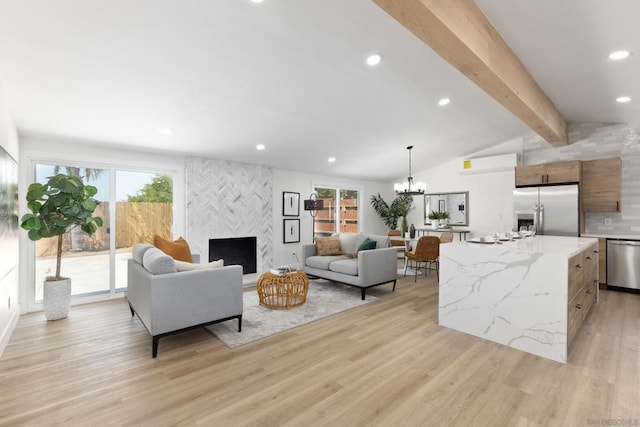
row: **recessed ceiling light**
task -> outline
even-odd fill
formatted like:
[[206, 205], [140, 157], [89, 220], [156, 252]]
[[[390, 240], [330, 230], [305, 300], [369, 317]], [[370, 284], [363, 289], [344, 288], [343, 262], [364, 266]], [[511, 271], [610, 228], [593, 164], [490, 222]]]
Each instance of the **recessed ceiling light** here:
[[336, 161], [336, 158], [334, 157], [329, 157], [328, 160], [328, 162], [332, 163]]
[[165, 135], [168, 135], [173, 133], [173, 130], [169, 128], [165, 127], [161, 127], [157, 129], [158, 133]]
[[623, 96], [616, 98], [616, 100], [619, 103], [627, 103], [631, 101], [631, 97], [625, 96]]
[[450, 103], [450, 99], [448, 98], [443, 98], [438, 101], [438, 105], [443, 106], [444, 106]]
[[629, 51], [621, 50], [620, 51], [616, 51], [612, 52], [609, 56], [610, 59], [617, 60], [623, 59], [627, 58], [630, 54], [630, 52]]
[[367, 65], [371, 66], [375, 66], [379, 64], [380, 63], [382, 58], [380, 54], [373, 54], [369, 56], [368, 56], [366, 60]]
[[256, 147], [257, 150], [261, 151], [265, 149], [267, 147], [263, 144], [257, 144]]
[[251, 2], [256, 3], [261, 3], [264, 1], [262, 0], [251, 0]]

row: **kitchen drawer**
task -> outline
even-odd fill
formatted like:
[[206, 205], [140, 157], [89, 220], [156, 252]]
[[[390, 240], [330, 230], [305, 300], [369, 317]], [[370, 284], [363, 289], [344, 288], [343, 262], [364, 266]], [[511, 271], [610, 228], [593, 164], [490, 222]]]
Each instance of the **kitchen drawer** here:
[[582, 292], [584, 292], [583, 299], [583, 317], [586, 318], [592, 306], [595, 302], [597, 291], [596, 287], [598, 283], [594, 281], [590, 284], [585, 285]]
[[583, 323], [584, 315], [585, 296], [584, 287], [579, 289], [580, 292], [568, 303], [567, 322], [567, 345], [569, 346]]
[[585, 253], [581, 252], [571, 257], [568, 261], [568, 293], [567, 300], [570, 301], [576, 296], [580, 288], [582, 288], [584, 284], [584, 254]]
[[599, 261], [598, 256], [597, 245], [595, 244], [583, 252], [583, 281], [585, 285], [593, 283], [593, 281], [598, 279], [598, 263]]

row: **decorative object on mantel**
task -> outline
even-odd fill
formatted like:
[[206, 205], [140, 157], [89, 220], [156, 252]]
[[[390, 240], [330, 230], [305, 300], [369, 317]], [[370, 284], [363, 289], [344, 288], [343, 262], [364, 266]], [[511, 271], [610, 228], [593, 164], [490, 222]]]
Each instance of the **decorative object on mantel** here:
[[313, 220], [312, 231], [312, 240], [315, 244], [315, 219], [319, 210], [322, 210], [324, 207], [323, 200], [318, 198], [318, 194], [314, 192], [310, 196], [308, 200], [304, 200], [304, 210], [309, 211], [311, 216]]
[[417, 195], [423, 195], [426, 190], [426, 184], [422, 182], [418, 182], [414, 183], [413, 180], [411, 168], [411, 151], [414, 146], [408, 146], [407, 149], [409, 152], [409, 176], [407, 177], [407, 181], [400, 183], [394, 183], [394, 189], [397, 195], [403, 195], [410, 196]]
[[300, 193], [283, 191], [283, 216], [292, 216], [296, 217], [299, 216], [299, 207]]
[[60, 275], [63, 236], [66, 232], [78, 227], [86, 234], [93, 235], [103, 224], [102, 218], [92, 216], [100, 202], [92, 197], [98, 192], [96, 187], [89, 185], [85, 185], [79, 176], [71, 174], [58, 174], [48, 178], [47, 184], [33, 183], [28, 187], [26, 198], [28, 207], [31, 212], [24, 215], [21, 219], [21, 228], [28, 231], [28, 238], [33, 241], [57, 236], [57, 251], [55, 276], [45, 278], [43, 304], [46, 320], [57, 320], [67, 317], [70, 308], [71, 294], [71, 280]]
[[413, 201], [412, 197], [404, 194], [396, 197], [389, 207], [380, 194], [376, 196], [372, 195], [370, 201], [374, 209], [389, 229], [394, 230], [397, 228], [398, 218], [403, 217], [402, 226], [402, 236], [404, 237], [408, 229], [407, 216], [412, 207]]

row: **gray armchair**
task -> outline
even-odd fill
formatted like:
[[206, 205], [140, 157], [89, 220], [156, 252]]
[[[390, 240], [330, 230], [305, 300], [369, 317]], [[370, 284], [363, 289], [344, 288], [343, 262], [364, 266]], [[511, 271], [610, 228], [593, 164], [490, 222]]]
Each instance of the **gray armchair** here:
[[136, 245], [132, 252], [132, 259], [128, 259], [128, 300], [132, 316], [137, 315], [152, 337], [152, 358], [157, 356], [159, 339], [165, 336], [233, 319], [238, 319], [238, 331], [241, 332], [243, 304], [242, 267], [237, 265], [177, 272], [173, 259], [151, 245]]

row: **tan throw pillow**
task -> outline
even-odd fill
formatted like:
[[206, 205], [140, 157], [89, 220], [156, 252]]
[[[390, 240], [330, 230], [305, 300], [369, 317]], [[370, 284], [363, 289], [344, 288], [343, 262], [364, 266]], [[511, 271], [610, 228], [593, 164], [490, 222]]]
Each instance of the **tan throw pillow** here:
[[189, 263], [181, 261], [176, 260], [175, 263], [176, 270], [179, 272], [184, 271], [191, 271], [196, 270], [216, 268], [220, 268], [224, 266], [224, 263], [223, 259], [218, 259], [220, 260], [213, 261], [207, 264], [199, 264]]
[[338, 234], [334, 236], [326, 237], [320, 237], [316, 238], [317, 255], [321, 256], [342, 255], [339, 237]]
[[192, 263], [193, 261], [190, 248], [187, 242], [181, 236], [175, 241], [169, 241], [158, 235], [154, 235], [154, 245], [159, 249], [176, 260]]

